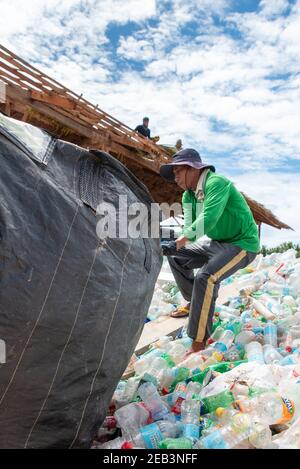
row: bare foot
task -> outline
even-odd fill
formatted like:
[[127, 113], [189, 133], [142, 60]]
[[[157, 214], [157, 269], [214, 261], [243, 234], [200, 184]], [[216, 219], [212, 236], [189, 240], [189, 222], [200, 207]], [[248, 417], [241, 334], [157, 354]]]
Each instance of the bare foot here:
[[199, 342], [193, 341], [193, 342], [190, 349], [187, 351], [184, 357], [184, 359], [191, 355], [191, 354], [199, 352], [205, 349], [205, 342]]

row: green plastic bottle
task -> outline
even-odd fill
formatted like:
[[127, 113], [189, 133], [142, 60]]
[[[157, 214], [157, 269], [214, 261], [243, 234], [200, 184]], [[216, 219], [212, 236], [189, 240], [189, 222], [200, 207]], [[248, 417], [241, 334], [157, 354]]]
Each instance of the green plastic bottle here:
[[182, 437], [183, 438], [175, 438], [177, 439], [171, 438], [167, 438], [163, 440], [159, 443], [159, 449], [192, 449], [193, 445], [193, 443], [191, 439]]
[[198, 382], [201, 384], [203, 384], [204, 380], [209, 369], [209, 368], [204, 369], [206, 370], [201, 371], [197, 372], [191, 377], [191, 381]]
[[189, 377], [190, 375], [190, 371], [188, 368], [184, 367], [178, 367], [175, 369], [174, 367], [174, 369], [176, 372], [174, 376], [174, 380], [169, 389], [170, 394], [172, 392], [173, 392], [177, 384], [182, 381], [186, 381]]
[[248, 361], [246, 360], [238, 360], [240, 361], [230, 362], [223, 362], [219, 363], [209, 366], [209, 369], [216, 372], [223, 373], [227, 372], [243, 363], [245, 363]]
[[231, 392], [227, 390], [226, 390], [222, 392], [212, 396], [206, 397], [202, 399], [203, 405], [203, 413], [211, 413], [215, 411], [218, 407], [228, 408], [234, 401], [235, 400]]
[[225, 328], [225, 329], [230, 330], [234, 333], [235, 337], [236, 336], [241, 332], [242, 326], [242, 322], [240, 320], [236, 320], [234, 321], [229, 323]]
[[161, 358], [165, 360], [167, 363], [168, 367], [173, 368], [171, 367], [175, 367], [175, 363], [172, 360], [168, 354], [165, 353], [161, 355]]

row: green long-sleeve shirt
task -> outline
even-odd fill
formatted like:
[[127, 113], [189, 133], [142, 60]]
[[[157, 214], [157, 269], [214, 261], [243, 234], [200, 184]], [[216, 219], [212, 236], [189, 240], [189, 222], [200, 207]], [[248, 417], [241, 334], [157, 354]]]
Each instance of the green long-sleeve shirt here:
[[233, 183], [224, 177], [209, 170], [203, 189], [204, 195], [204, 203], [198, 201], [193, 190], [185, 191], [182, 198], [182, 203], [184, 214], [184, 224], [183, 233], [189, 240], [194, 241], [205, 234], [210, 238], [217, 241], [230, 243], [238, 246], [247, 251], [258, 253], [260, 249], [258, 230], [251, 211], [244, 197], [236, 188]]

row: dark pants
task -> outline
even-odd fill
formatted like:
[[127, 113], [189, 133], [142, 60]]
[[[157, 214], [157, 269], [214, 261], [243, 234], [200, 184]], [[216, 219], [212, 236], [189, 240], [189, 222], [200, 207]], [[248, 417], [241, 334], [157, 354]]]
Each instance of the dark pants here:
[[[233, 244], [220, 242], [212, 240], [206, 240], [189, 244], [185, 247], [179, 250], [177, 255], [173, 257], [168, 257], [169, 263], [176, 282], [183, 296], [186, 300], [191, 302], [189, 318], [188, 335], [197, 342], [205, 341], [211, 335], [212, 321], [217, 297], [221, 281], [233, 274], [240, 269], [245, 267], [253, 261], [257, 254], [252, 252], [243, 250], [239, 247]], [[194, 276], [194, 269], [200, 269]]]

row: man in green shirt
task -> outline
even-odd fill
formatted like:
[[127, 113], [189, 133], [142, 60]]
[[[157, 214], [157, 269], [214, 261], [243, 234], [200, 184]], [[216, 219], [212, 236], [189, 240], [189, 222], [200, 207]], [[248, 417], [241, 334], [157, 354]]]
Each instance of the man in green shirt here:
[[[188, 335], [194, 340], [189, 353], [193, 353], [204, 349], [206, 341], [211, 334], [212, 320], [219, 288], [220, 282], [240, 269], [245, 267], [253, 261], [260, 249], [258, 230], [251, 211], [244, 197], [227, 178], [216, 173], [214, 166], [203, 163], [198, 152], [193, 149], [184, 149], [175, 154], [172, 162], [161, 166], [160, 173], [166, 180], [176, 182], [184, 191], [182, 199], [182, 204], [184, 216], [184, 226], [182, 234], [176, 241], [177, 253], [173, 256], [167, 257], [175, 279], [186, 302], [185, 306], [177, 308], [177, 317], [185, 313], [189, 314]], [[204, 235], [208, 236], [209, 240], [198, 239]], [[199, 269], [195, 276], [194, 269]]]

